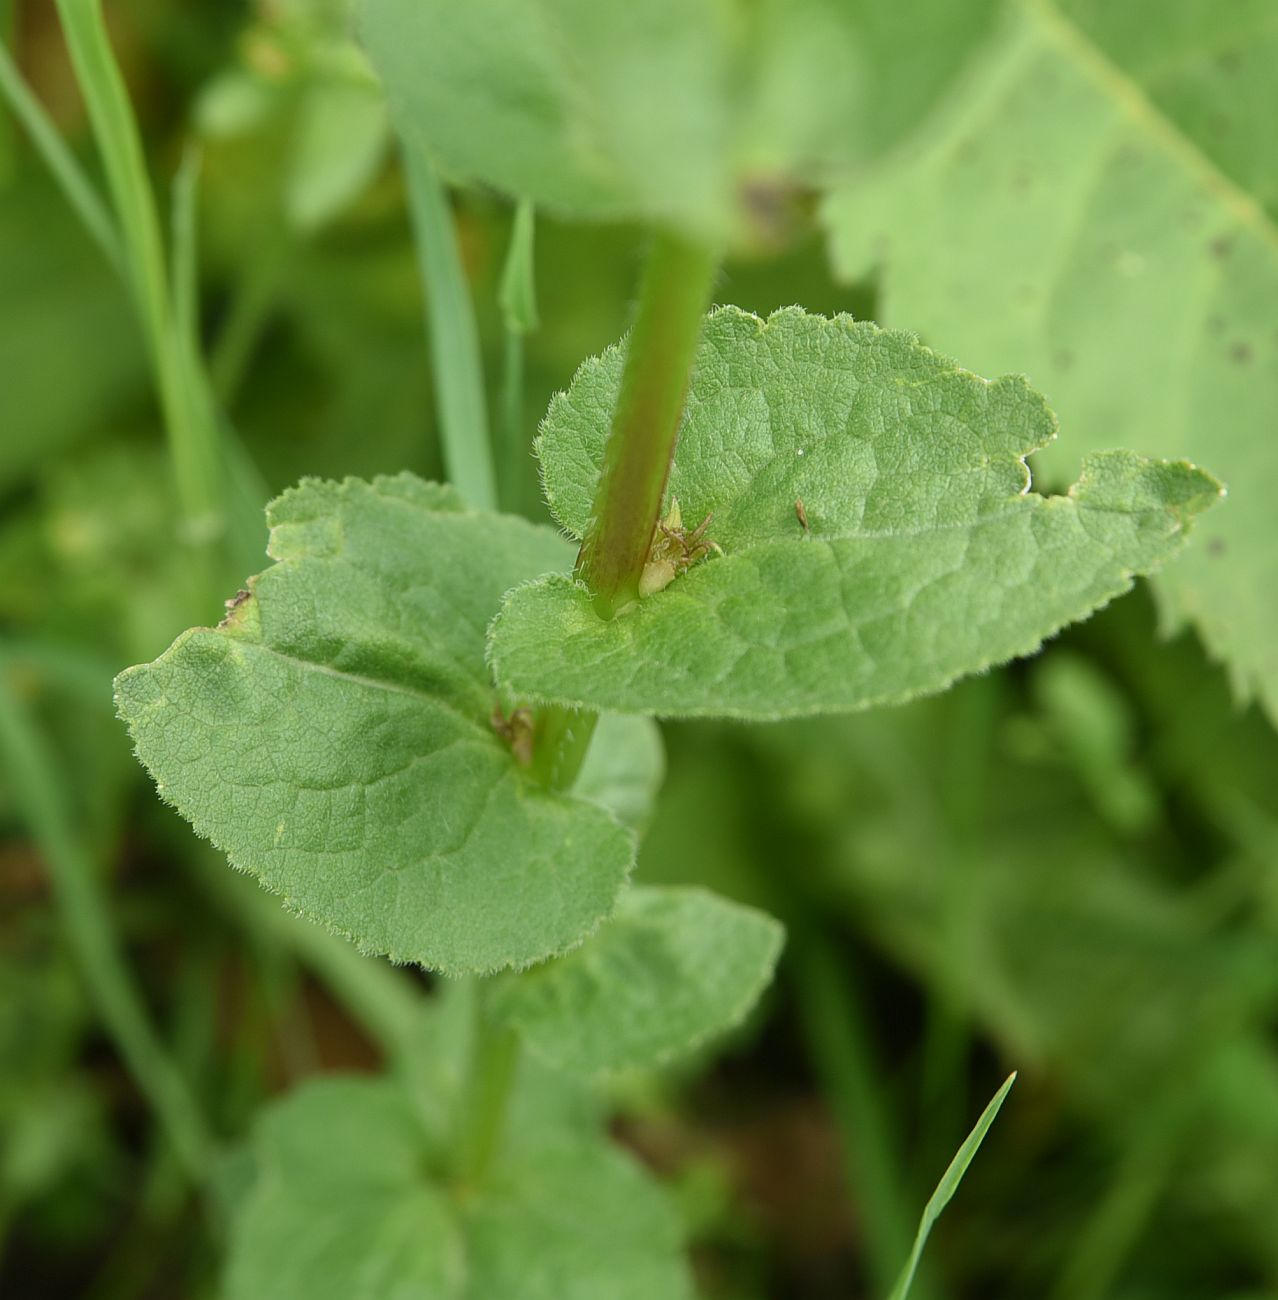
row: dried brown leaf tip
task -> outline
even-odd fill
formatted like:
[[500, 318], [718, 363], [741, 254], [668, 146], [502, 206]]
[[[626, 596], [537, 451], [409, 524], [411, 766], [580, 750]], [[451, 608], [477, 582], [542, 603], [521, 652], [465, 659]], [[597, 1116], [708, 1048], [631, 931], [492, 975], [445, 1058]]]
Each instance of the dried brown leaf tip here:
[[670, 509], [666, 517], [658, 522], [652, 545], [639, 584], [639, 594], [643, 598], [664, 589], [678, 576], [711, 553], [721, 554], [721, 548], [705, 535], [714, 513], [708, 513], [697, 527], [689, 531], [684, 526], [678, 498], [672, 498]]
[[251, 597], [251, 592], [247, 589], [241, 589], [231, 598], [224, 602], [226, 613], [218, 625], [219, 629], [228, 627], [234, 620], [236, 614]]

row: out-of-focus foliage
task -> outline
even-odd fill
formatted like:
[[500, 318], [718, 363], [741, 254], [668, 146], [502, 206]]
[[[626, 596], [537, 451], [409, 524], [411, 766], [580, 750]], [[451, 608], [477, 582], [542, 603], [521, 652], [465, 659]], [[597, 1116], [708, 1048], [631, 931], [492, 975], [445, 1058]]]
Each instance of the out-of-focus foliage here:
[[[1237, 703], [1233, 683], [1270, 693], [1278, 535], [1263, 505], [1273, 463], [1274, 28], [1265, 2], [1016, 3], [922, 48], [919, 76], [893, 74], [890, 6], [856, 6], [882, 32], [862, 68], [886, 117], [880, 143], [900, 143], [929, 76], [946, 95], [941, 132], [868, 171], [827, 211], [840, 271], [881, 275], [848, 286], [830, 276], [823, 236], [801, 230], [773, 256], [727, 262], [714, 295], [761, 314], [792, 304], [901, 325], [991, 374], [1027, 370], [1063, 420], [1041, 473], [1062, 482], [1095, 446], [1198, 458], [1230, 486], [1157, 598], [1191, 622], [1169, 641], [1140, 590], [1024, 662], [897, 711], [754, 728], [688, 722], [664, 727], [670, 770], [640, 848], [637, 885], [702, 885], [782, 917], [792, 953], [820, 935], [853, 1020], [834, 1016], [810, 968], [784, 960], [775, 992], [708, 1057], [612, 1080], [613, 1131], [631, 1152], [601, 1146], [598, 1114], [565, 1119], [573, 1143], [609, 1160], [606, 1193], [649, 1215], [663, 1241], [690, 1239], [697, 1292], [711, 1300], [881, 1296], [870, 1263], [882, 1249], [896, 1274], [920, 1208], [983, 1103], [1013, 1065], [1021, 1079], [934, 1237], [916, 1295], [1067, 1300], [1257, 1300], [1278, 1295], [1278, 740], [1262, 710]], [[7, 118], [0, 121], [0, 679], [53, 754], [72, 836], [87, 851], [149, 1011], [226, 1151], [216, 1169], [223, 1202], [197, 1200], [108, 1034], [76, 959], [18, 785], [0, 760], [0, 1293], [17, 1300], [205, 1298], [224, 1287], [225, 1225], [272, 1209], [272, 1179], [311, 1177], [310, 1153], [270, 1146], [309, 1097], [399, 1098], [398, 1077], [339, 1084], [317, 1074], [380, 1071], [397, 1035], [426, 1082], [414, 1093], [419, 1185], [460, 1080], [447, 1052], [413, 1038], [419, 979], [392, 970], [397, 997], [362, 1004], [334, 993], [332, 954], [159, 806], [111, 709], [113, 673], [156, 655], [190, 622], [217, 623], [227, 594], [198, 580], [178, 537], [170, 472], [131, 305]], [[308, 475], [441, 474], [413, 248], [381, 103], [343, 4], [138, 1], [109, 13], [163, 207], [186, 143], [199, 141], [200, 326], [220, 400], [270, 494]], [[625, 331], [643, 234], [629, 225], [564, 224], [537, 215], [537, 327], [525, 340], [523, 511], [542, 524], [531, 439], [553, 393]], [[460, 189], [453, 206], [495, 409], [505, 341], [498, 292], [512, 214], [504, 197]], [[92, 175], [98, 174], [49, 4], [0, 4], [2, 36]], [[643, 824], [661, 750], [640, 773], [596, 769], [592, 798]], [[787, 141], [807, 130], [782, 77], [768, 113]], [[243, 1294], [259, 1296], [250, 1230], [234, 1266]], [[829, 1071], [820, 1035], [839, 1039], [852, 1072]], [[965, 6], [944, 4], [931, 14], [962, 27]]]
[[833, 196], [825, 211], [837, 262], [849, 275], [881, 274], [881, 314], [981, 370], [1026, 372], [1051, 401], [1069, 435], [1042, 456], [1044, 471], [1067, 482], [1086, 453], [1118, 441], [1146, 455], [1185, 456], [1211, 467], [1229, 486], [1231, 507], [1206, 522], [1202, 545], [1156, 583], [1170, 618], [1192, 620], [1246, 697], [1255, 694], [1278, 717], [1278, 603], [1257, 595], [1278, 589], [1278, 557], [1266, 487], [1278, 470], [1278, 334], [1273, 326], [1278, 287], [1278, 159], [1270, 125], [1278, 116], [1278, 84], [1271, 71], [1278, 44], [1272, 6], [1252, 0], [1179, 0], [1152, 18], [1145, 5], [1071, 0], [1008, 4], [1002, 35], [941, 127], [877, 173]]

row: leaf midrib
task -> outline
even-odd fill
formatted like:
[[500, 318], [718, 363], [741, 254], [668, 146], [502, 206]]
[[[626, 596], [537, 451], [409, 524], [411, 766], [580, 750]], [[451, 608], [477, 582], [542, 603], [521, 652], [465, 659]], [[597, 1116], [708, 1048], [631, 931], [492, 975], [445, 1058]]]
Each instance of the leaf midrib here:
[[1065, 56], [1078, 65], [1122, 111], [1162, 144], [1228, 210], [1237, 222], [1251, 230], [1273, 254], [1278, 255], [1278, 225], [1258, 200], [1220, 168], [1151, 98], [1142, 87], [1106, 54], [1076, 22], [1060, 10], [1054, 0], [1019, 0], [1020, 7], [1034, 18]]
[[489, 730], [444, 697], [413, 686], [352, 673], [286, 653], [262, 641], [236, 637], [227, 639], [234, 644], [267, 654], [296, 667], [315, 672], [362, 687], [404, 695], [442, 709], [474, 730], [477, 734], [486, 738], [492, 734]]

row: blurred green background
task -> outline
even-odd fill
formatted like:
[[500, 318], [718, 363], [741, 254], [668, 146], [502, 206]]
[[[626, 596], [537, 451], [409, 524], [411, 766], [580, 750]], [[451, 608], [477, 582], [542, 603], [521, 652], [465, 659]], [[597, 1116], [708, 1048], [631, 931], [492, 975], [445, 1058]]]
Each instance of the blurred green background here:
[[[1278, 1296], [1278, 738], [1185, 632], [1166, 639], [1143, 587], [1029, 660], [901, 710], [783, 726], [669, 725], [667, 782], [640, 858], [646, 881], [700, 881], [781, 915], [791, 935], [779, 982], [748, 1029], [678, 1077], [636, 1081], [619, 1095], [617, 1133], [679, 1191], [705, 1296], [732, 1300], [882, 1296], [904, 1257], [922, 1203], [984, 1102], [1011, 1067], [1021, 1080], [933, 1240], [918, 1295], [1073, 1299]], [[122, 666], [155, 657], [188, 622], [213, 623], [248, 570], [229, 559], [215, 578], [195, 573], [177, 531], [174, 491], [142, 335], [126, 293], [11, 117], [0, 116], [0, 1195], [0, 1294], [15, 1300], [199, 1297], [216, 1294], [220, 1225], [191, 1187], [101, 1018], [101, 991], [84, 978], [66, 862], [91, 872], [154, 1018], [220, 1137], [233, 1147], [263, 1102], [319, 1070], [378, 1068], [376, 1037], [340, 997], [295, 922], [229, 870], [154, 795], [113, 715], [110, 680]], [[256, 506], [303, 475], [441, 474], [422, 298], [403, 187], [380, 101], [349, 44], [344, 3], [135, 0], [111, 7], [111, 28], [165, 213], [171, 179], [198, 142], [198, 323], [213, 387], [247, 459], [245, 496]], [[505, 464], [507, 508], [542, 519], [530, 438], [551, 394], [625, 329], [644, 240], [640, 231], [537, 220], [538, 327], [527, 335], [519, 454]], [[875, 317], [875, 284], [837, 284], [813, 231], [774, 256], [726, 264], [714, 297], [760, 312], [788, 304]], [[499, 292], [513, 212], [496, 197], [464, 191], [452, 198], [495, 414], [507, 345]], [[0, 24], [25, 78], [95, 179], [92, 142], [52, 5], [6, 0]], [[264, 563], [265, 525], [243, 525], [245, 563]]]

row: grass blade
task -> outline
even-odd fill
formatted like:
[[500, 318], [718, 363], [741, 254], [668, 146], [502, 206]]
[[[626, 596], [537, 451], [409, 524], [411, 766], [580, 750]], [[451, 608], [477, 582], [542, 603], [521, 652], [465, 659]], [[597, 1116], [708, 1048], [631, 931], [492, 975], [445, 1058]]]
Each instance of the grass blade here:
[[925, 1246], [933, 1226], [954, 1195], [966, 1171], [998, 1114], [1017, 1076], [1014, 1071], [1005, 1081], [985, 1109], [945, 1172], [924, 1209], [909, 1259], [891, 1295], [890, 1300], [905, 1300], [908, 1295]]
[[127, 280], [128, 273], [118, 231], [109, 210], [51, 120], [24, 80], [8, 48], [0, 42], [0, 90], [15, 116], [25, 129], [34, 147], [88, 233], [118, 273]]
[[412, 223], [425, 296], [428, 332], [441, 440], [447, 476], [472, 506], [486, 510], [497, 510], [497, 491], [491, 450], [477, 327], [445, 190], [428, 157], [410, 139], [403, 139], [402, 150]]
[[5, 767], [13, 794], [50, 873], [65, 928], [89, 992], [128, 1069], [161, 1121], [187, 1174], [197, 1183], [205, 1175], [212, 1141], [194, 1097], [150, 1021], [119, 944], [108, 922], [109, 909], [94, 868], [72, 827], [62, 797], [56, 762], [4, 674], [7, 657], [0, 661], [0, 762]]
[[189, 387], [184, 381], [183, 348], [173, 318], [167, 283], [161, 227], [145, 163], [140, 134], [106, 28], [100, 0], [56, 0], [79, 88], [84, 98], [106, 175], [122, 238], [128, 278], [145, 331], [171, 451], [179, 496], [191, 540], [208, 543], [218, 538], [227, 526], [223, 507], [224, 467], [216, 423], [191, 401]]

